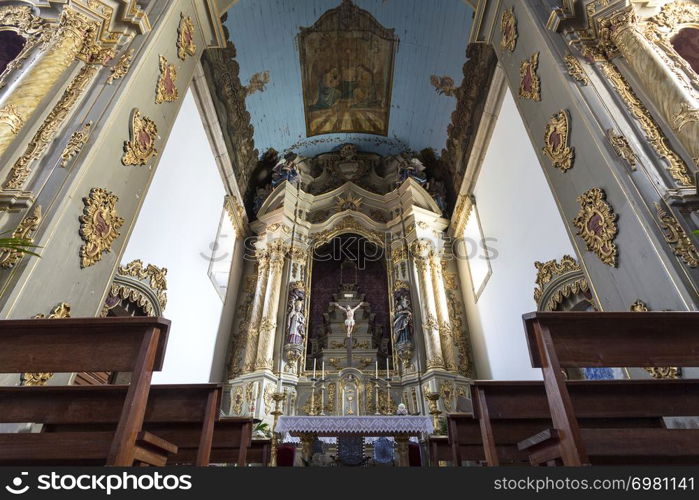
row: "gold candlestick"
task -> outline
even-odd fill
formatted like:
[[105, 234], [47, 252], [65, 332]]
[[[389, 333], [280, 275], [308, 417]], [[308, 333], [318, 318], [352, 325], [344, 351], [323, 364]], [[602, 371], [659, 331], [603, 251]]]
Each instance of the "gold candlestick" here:
[[277, 466], [277, 449], [278, 439], [276, 429], [279, 416], [283, 414], [281, 407], [281, 403], [285, 398], [286, 394], [283, 392], [276, 392], [271, 395], [274, 402], [274, 409], [271, 413], [274, 419], [273, 422], [271, 444], [271, 449], [270, 466], [275, 467]]

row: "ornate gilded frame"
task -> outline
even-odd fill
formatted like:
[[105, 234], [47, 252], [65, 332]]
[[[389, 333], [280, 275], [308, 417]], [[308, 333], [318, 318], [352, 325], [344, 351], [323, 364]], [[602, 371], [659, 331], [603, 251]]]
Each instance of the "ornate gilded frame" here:
[[13, 31], [25, 39], [25, 45], [17, 56], [7, 66], [0, 76], [0, 89], [4, 88], [8, 77], [14, 70], [22, 65], [34, 48], [48, 40], [52, 34], [53, 30], [49, 28], [48, 23], [43, 19], [34, 15], [30, 6], [17, 6], [11, 5], [0, 7], [0, 31]]
[[618, 250], [614, 241], [618, 232], [616, 221], [618, 216], [614, 212], [612, 207], [606, 200], [606, 192], [600, 188], [596, 187], [587, 191], [577, 198], [581, 206], [580, 211], [572, 222], [578, 230], [577, 235], [581, 237], [585, 242], [588, 250], [595, 253], [601, 261], [610, 266], [616, 267], [618, 260]]

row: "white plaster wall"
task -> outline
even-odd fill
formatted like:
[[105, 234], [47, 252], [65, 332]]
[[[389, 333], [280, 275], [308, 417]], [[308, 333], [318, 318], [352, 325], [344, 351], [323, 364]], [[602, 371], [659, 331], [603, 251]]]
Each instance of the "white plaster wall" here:
[[216, 236], [225, 194], [223, 184], [191, 92], [187, 92], [153, 180], [121, 263], [137, 259], [167, 268], [168, 303], [164, 314], [172, 323], [163, 370], [154, 374], [153, 383], [197, 383], [208, 382], [222, 307], [222, 301], [208, 275], [210, 247]]
[[467, 263], [460, 260], [459, 267], [462, 278], [464, 296], [473, 346], [478, 379], [540, 379], [540, 370], [531, 368], [521, 317], [522, 314], [536, 309], [533, 293], [536, 275], [534, 262], [560, 258], [565, 254], [575, 254], [557, 207], [511, 94], [507, 91], [480, 171], [476, 181], [474, 192], [485, 238], [495, 238], [487, 245], [497, 250], [498, 255], [491, 260], [492, 274], [477, 302], [474, 300]]

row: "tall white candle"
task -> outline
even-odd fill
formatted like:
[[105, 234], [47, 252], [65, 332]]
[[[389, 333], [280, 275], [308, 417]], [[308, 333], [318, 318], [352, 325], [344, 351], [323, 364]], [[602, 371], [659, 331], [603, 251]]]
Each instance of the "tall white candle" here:
[[387, 357], [386, 360], [386, 376], [387, 380], [390, 379], [389, 368], [389, 362]]
[[277, 390], [278, 393], [282, 392], [282, 379], [281, 374], [278, 379]]
[[313, 369], [313, 378], [316, 378], [316, 365], [317, 359], [314, 358]]
[[324, 380], [325, 378], [325, 373], [324, 366], [325, 364], [323, 360], [322, 365], [322, 372], [321, 379]]
[[378, 361], [376, 361], [375, 364], [375, 377], [377, 380], [379, 376], [378, 373]]

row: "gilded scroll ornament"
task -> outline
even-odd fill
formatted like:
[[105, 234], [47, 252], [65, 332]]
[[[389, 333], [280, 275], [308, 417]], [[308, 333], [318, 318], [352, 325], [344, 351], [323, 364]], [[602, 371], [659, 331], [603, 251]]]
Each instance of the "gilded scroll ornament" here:
[[523, 61], [520, 66], [520, 79], [519, 96], [523, 98], [530, 99], [536, 101], [541, 101], [541, 90], [540, 79], [537, 73], [539, 58], [539, 52], [535, 52], [530, 58]]
[[[156, 266], [152, 264], [144, 266], [142, 260], [136, 259], [125, 265], [118, 268], [116, 275], [135, 278], [139, 280], [148, 280], [149, 286], [155, 295], [162, 310], [165, 309], [167, 302], [167, 268]], [[145, 311], [152, 316], [152, 311]]]
[[447, 412], [451, 412], [453, 408], [453, 403], [456, 395], [455, 390], [455, 386], [453, 382], [441, 381], [439, 387], [439, 393], [443, 403], [444, 407]]
[[570, 131], [569, 122], [569, 116], [567, 110], [562, 110], [552, 116], [546, 126], [544, 137], [545, 146], [542, 150], [545, 155], [552, 161], [553, 166], [565, 172], [573, 167], [574, 157], [574, 148], [569, 146], [569, 135]]
[[644, 312], [649, 311], [649, 309], [645, 303], [639, 299], [638, 298], [630, 307], [630, 311], [635, 312]]
[[664, 210], [660, 204], [656, 203], [656, 212], [660, 222], [660, 226], [664, 233], [665, 240], [673, 249], [674, 255], [678, 257], [688, 266], [692, 268], [699, 266], [699, 253], [691, 240], [676, 218]]
[[600, 67], [611, 83], [619, 94], [629, 110], [639, 123], [646, 135], [647, 140], [659, 156], [665, 160], [668, 164], [667, 170], [675, 181], [682, 186], [690, 186], [694, 184], [688, 167], [681, 157], [669, 147], [665, 136], [658, 125], [651, 116], [647, 109], [636, 95], [618, 69], [611, 62], [600, 62]]
[[582, 237], [586, 244], [588, 250], [597, 254], [601, 261], [613, 267], [617, 266], [618, 250], [614, 241], [618, 231], [616, 221], [618, 216], [614, 212], [611, 206], [606, 201], [606, 193], [600, 188], [592, 188], [576, 199], [582, 207], [573, 222], [578, 230], [577, 235]]
[[578, 59], [571, 54], [567, 54], [564, 59], [565, 65], [566, 63], [568, 73], [572, 78], [583, 86], [589, 85], [590, 81]]
[[535, 302], [539, 303], [548, 284], [558, 277], [568, 273], [582, 271], [576, 259], [568, 255], [564, 255], [559, 262], [554, 259], [546, 262], [535, 261], [534, 265], [537, 270], [537, 276], [535, 281], [536, 287], [534, 291], [534, 298]]
[[[36, 205], [30, 215], [24, 218], [13, 232], [11, 238], [18, 238], [27, 239], [33, 243], [32, 233], [36, 231], [42, 219], [42, 209], [40, 205]], [[13, 249], [0, 251], [0, 267], [4, 269], [11, 268], [21, 261], [25, 254]]]
[[625, 136], [615, 133], [612, 129], [608, 129], [606, 134], [608, 139], [616, 154], [627, 163], [632, 170], [635, 170], [638, 158], [628, 142]]
[[110, 75], [107, 79], [106, 83], [110, 85], [116, 80], [123, 78], [127, 74], [132, 62], [134, 54], [134, 50], [130, 49], [121, 56], [115, 65], [110, 68]]
[[245, 88], [246, 95], [250, 95], [259, 92], [265, 92], [266, 86], [270, 80], [270, 71], [265, 71], [263, 72], [258, 72], [252, 75], [249, 80]]
[[685, 126], [691, 123], [698, 122], [699, 120], [699, 108], [693, 108], [686, 102], [681, 104], [679, 112], [676, 115], [673, 122], [673, 128], [678, 132]]
[[178, 90], [176, 84], [176, 68], [174, 64], [169, 64], [165, 56], [159, 55], [159, 62], [160, 74], [157, 82], [155, 103], [158, 104], [165, 102], [174, 102], [178, 97]]
[[[54, 374], [50, 372], [42, 372], [32, 373], [26, 372], [20, 375], [20, 385], [27, 386], [41, 386], [46, 385], [49, 380]], [[70, 313], [71, 309], [69, 304], [62, 302], [53, 308], [47, 318], [44, 314], [38, 314], [33, 317], [35, 319], [62, 319], [71, 317]]]
[[241, 415], [243, 410], [244, 397], [243, 396], [243, 390], [242, 386], [237, 386], [235, 390], [234, 394], [232, 398], [232, 413], [235, 415]]
[[83, 214], [80, 218], [80, 236], [85, 242], [80, 248], [81, 267], [85, 268], [94, 264], [102, 259], [102, 253], [111, 251], [111, 245], [120, 234], [117, 230], [124, 224], [124, 219], [118, 216], [116, 210], [116, 204], [118, 197], [112, 193], [102, 188], [92, 188], [88, 197], [83, 198], [84, 207]]
[[147, 117], [141, 115], [139, 109], [134, 109], [132, 116], [129, 140], [124, 142], [123, 150], [125, 151], [121, 161], [123, 165], [146, 165], [150, 158], [156, 155], [158, 151], [155, 147], [155, 142], [157, 138], [157, 127], [154, 121]]
[[459, 87], [455, 85], [455, 82], [453, 78], [447, 75], [439, 76], [433, 73], [430, 77], [430, 84], [434, 87], [437, 94], [452, 97], [457, 96], [458, 91]]
[[5, 190], [20, 190], [31, 173], [31, 165], [42, 156], [53, 140], [79, 98], [86, 88], [99, 68], [93, 65], [85, 65], [71, 82], [59, 101], [46, 118], [27, 146], [24, 153], [16, 160], [2, 186]]
[[518, 34], [517, 29], [517, 22], [514, 11], [514, 7], [511, 7], [503, 12], [501, 20], [501, 32], [502, 36], [500, 46], [502, 50], [507, 50], [510, 52], [514, 52], [516, 46]]
[[16, 107], [10, 104], [0, 108], [0, 123], [6, 123], [10, 128], [11, 131], [15, 136], [24, 125], [24, 119], [20, 115]]
[[196, 53], [196, 44], [194, 38], [194, 25], [191, 17], [185, 16], [182, 12], [178, 29], [178, 37], [177, 42], [178, 56], [181, 60], [185, 60], [187, 56], [194, 56]]
[[90, 137], [92, 122], [90, 121], [84, 125], [81, 129], [72, 134], [64, 150], [61, 155], [61, 166], [66, 167], [69, 161], [74, 157], [78, 155]]

